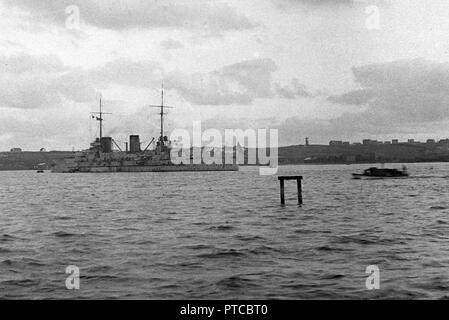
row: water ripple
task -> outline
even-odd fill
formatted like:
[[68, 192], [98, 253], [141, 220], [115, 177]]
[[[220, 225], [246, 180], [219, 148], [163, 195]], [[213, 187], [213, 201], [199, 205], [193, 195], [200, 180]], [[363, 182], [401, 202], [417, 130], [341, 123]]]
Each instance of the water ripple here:
[[[239, 172], [181, 173], [154, 173], [97, 175], [83, 174], [66, 175], [52, 174], [39, 175], [34, 172], [0, 172], [0, 299], [67, 299], [71, 298], [88, 299], [190, 299], [194, 298], [289, 299], [293, 298], [348, 299], [447, 299], [449, 287], [449, 243], [448, 239], [449, 209], [447, 175], [449, 164], [408, 164], [413, 177], [409, 179], [358, 181], [351, 179], [351, 173], [360, 171], [369, 165], [282, 166], [278, 174], [304, 175], [304, 206], [296, 205], [296, 185], [286, 184], [286, 207], [279, 206], [279, 183], [276, 176], [259, 176], [257, 168], [245, 167]], [[365, 287], [366, 266], [376, 264], [381, 271], [381, 290], [368, 291]], [[74, 292], [65, 288], [66, 267], [73, 264], [80, 268], [81, 290]]]

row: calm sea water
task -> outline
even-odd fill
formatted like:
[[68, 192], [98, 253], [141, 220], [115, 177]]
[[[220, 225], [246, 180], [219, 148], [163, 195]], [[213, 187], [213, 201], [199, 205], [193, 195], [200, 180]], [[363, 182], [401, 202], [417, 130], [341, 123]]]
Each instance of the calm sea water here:
[[[38, 174], [34, 172], [0, 172], [0, 298], [50, 298], [197, 299], [246, 298], [250, 299], [371, 298], [449, 298], [449, 164], [409, 164], [408, 168], [413, 177], [406, 179], [364, 181], [350, 179], [350, 173], [364, 169], [367, 165], [285, 166], [280, 168], [279, 174], [300, 174], [304, 176], [304, 206], [296, 205], [296, 182], [286, 182], [287, 206], [279, 206], [279, 184], [276, 176], [259, 176], [256, 168], [242, 168], [240, 172], [107, 174]], [[380, 290], [367, 290], [365, 285], [367, 265], [377, 265], [380, 270]], [[67, 290], [65, 269], [71, 264], [80, 268], [80, 290]]]

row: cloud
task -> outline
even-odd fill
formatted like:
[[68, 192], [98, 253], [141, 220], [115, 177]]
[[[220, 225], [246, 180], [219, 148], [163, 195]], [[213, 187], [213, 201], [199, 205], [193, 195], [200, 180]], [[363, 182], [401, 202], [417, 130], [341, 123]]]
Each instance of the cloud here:
[[257, 99], [269, 99], [277, 97], [288, 99], [305, 98], [314, 96], [305, 85], [301, 84], [297, 78], [292, 79], [289, 85], [281, 85], [272, 81], [273, 73], [277, 71], [277, 67], [274, 61], [270, 59], [258, 59], [248, 60], [228, 65], [210, 72], [189, 74], [181, 71], [177, 71], [165, 73], [161, 65], [152, 61], [143, 61], [137, 62], [126, 59], [120, 59], [89, 71], [90, 78], [96, 83], [106, 86], [116, 84], [139, 88], [147, 88], [152, 85], [158, 87], [163, 79], [165, 89], [175, 91], [187, 101], [195, 105], [224, 106], [238, 104], [251, 104]]
[[3, 0], [7, 5], [19, 7], [28, 10], [32, 17], [49, 21], [64, 26], [68, 16], [65, 12], [66, 7], [74, 5], [79, 8], [81, 21], [87, 24], [106, 29], [121, 30], [136, 28], [173, 28], [197, 30], [204, 29], [214, 32], [251, 29], [256, 26], [243, 14], [238, 13], [236, 9], [226, 4], [205, 0], [188, 1], [184, 0], [136, 0], [132, 1], [126, 0], [63, 0], [59, 1], [47, 0]]
[[[334, 103], [351, 106], [358, 106], [358, 111], [327, 119], [291, 117], [285, 120], [259, 117], [251, 119], [227, 119], [222, 117], [204, 122], [205, 127], [228, 128], [278, 128], [281, 144], [299, 144], [307, 135], [316, 143], [324, 143], [332, 139], [353, 140], [389, 135], [431, 133], [440, 128], [449, 120], [449, 65], [418, 59], [353, 67], [353, 75], [358, 88], [339, 95], [330, 96], [328, 100]], [[34, 130], [51, 143], [58, 143], [53, 136], [55, 129], [41, 129], [42, 123], [51, 123], [52, 117], [21, 118], [21, 113], [39, 112], [39, 109], [63, 107], [64, 113], [68, 110], [77, 118], [76, 131], [83, 127], [82, 118], [76, 111], [77, 105], [83, 106], [86, 112], [90, 110], [89, 106], [97, 97], [96, 90], [101, 87], [111, 87], [116, 84], [136, 88], [146, 88], [160, 85], [159, 80], [164, 71], [160, 65], [151, 61], [135, 61], [120, 59], [90, 70], [66, 67], [55, 55], [39, 56], [20, 55], [0, 58], [2, 69], [0, 76], [0, 111], [15, 121], [4, 120], [1, 135], [12, 141], [22, 135], [21, 141], [26, 141], [26, 136], [31, 137]], [[278, 97], [291, 99], [316, 96], [295, 78], [286, 85], [273, 82], [273, 74], [278, 69], [272, 59], [254, 59], [232, 64], [207, 73], [190, 74], [175, 72], [165, 74], [165, 88], [177, 91], [186, 100], [197, 105], [214, 105], [251, 104], [257, 99], [269, 99]], [[127, 118], [128, 127], [136, 129], [140, 120], [133, 114]], [[109, 119], [108, 128], [112, 132], [123, 125], [123, 118], [119, 122]], [[65, 132], [68, 140], [75, 141], [78, 133]], [[70, 123], [70, 117], [61, 116], [59, 122]], [[14, 130], [21, 123], [22, 130]], [[142, 135], [148, 128], [141, 127]], [[122, 136], [129, 133], [122, 130]]]
[[21, 74], [26, 73], [33, 71], [42, 73], [51, 72], [58, 72], [68, 70], [62, 63], [58, 57], [53, 55], [40, 56], [22, 55], [16, 55], [12, 56], [4, 56], [0, 58], [0, 63], [2, 72], [7, 73]]
[[361, 2], [364, 0], [271, 0], [273, 1], [281, 7], [285, 7], [284, 8], [288, 5], [304, 5], [316, 7], [336, 6], [341, 5], [350, 5], [356, 2]]
[[[310, 137], [314, 143], [326, 143], [330, 140], [360, 141], [365, 138], [388, 140], [392, 138], [403, 139], [409, 137], [419, 138], [434, 137], [436, 133], [443, 137], [449, 120], [449, 64], [429, 61], [421, 59], [403, 60], [380, 64], [373, 64], [352, 68], [357, 88], [345, 93], [328, 97], [329, 101], [338, 104], [359, 107], [355, 111], [343, 113], [330, 119], [291, 117], [284, 120], [273, 118], [267, 122], [264, 118], [235, 120], [218, 118], [207, 121], [208, 126], [224, 129], [226, 126], [232, 128], [274, 128], [279, 130], [279, 136], [281, 145], [296, 144], [302, 144], [305, 137]], [[288, 98], [294, 86], [290, 84], [290, 89], [282, 95]], [[279, 92], [282, 87], [275, 84], [274, 88]], [[294, 79], [291, 83], [297, 83], [299, 88], [303, 87]]]
[[168, 40], [165, 40], [160, 43], [162, 47], [166, 50], [174, 50], [183, 48], [185, 46], [179, 41], [171, 39], [166, 39]]
[[397, 123], [408, 123], [437, 121], [443, 119], [449, 119], [448, 107], [449, 103], [449, 64], [433, 62], [421, 59], [401, 60], [388, 63], [367, 65], [353, 68], [353, 72], [356, 83], [360, 88], [343, 94], [329, 97], [329, 101], [341, 104], [351, 105], [366, 106], [367, 110], [365, 114], [383, 114], [385, 117], [384, 121], [393, 120]]
[[250, 104], [257, 98], [265, 98], [270, 97], [272, 93], [271, 82], [272, 73], [277, 70], [276, 64], [270, 59], [254, 59], [232, 64], [208, 73], [187, 74], [176, 72], [166, 75], [164, 82], [167, 89], [173, 89], [177, 91], [188, 101], [194, 104], [201, 105], [220, 105], [243, 104]]
[[277, 70], [276, 64], [270, 59], [254, 59], [232, 64], [210, 72], [189, 74], [181, 71], [169, 72], [165, 73], [161, 65], [152, 61], [132, 61], [128, 59], [119, 59], [88, 71], [89, 79], [98, 86], [109, 87], [115, 84], [137, 88], [147, 88], [151, 86], [160, 86], [162, 79], [167, 90], [174, 90], [188, 102], [198, 105], [215, 105], [249, 104], [258, 98], [269, 98], [273, 96], [272, 81], [272, 73]]
[[79, 106], [66, 103], [63, 110], [51, 112], [43, 112], [37, 109], [4, 109], [0, 108], [0, 150], [8, 150], [14, 147], [20, 147], [26, 150], [38, 150], [43, 147], [49, 150], [71, 150], [73, 145], [76, 149], [86, 148], [93, 137], [89, 132], [89, 120], [92, 124], [93, 131], [95, 124], [87, 118], [89, 109], [80, 111]]
[[280, 0], [286, 2], [302, 4], [319, 5], [338, 4], [349, 4], [354, 2], [358, 0]]
[[63, 65], [57, 57], [49, 55], [47, 56], [40, 56], [18, 55], [10, 57], [0, 57], [0, 64], [2, 68], [0, 75], [0, 85], [2, 89], [0, 92], [0, 107], [27, 109], [34, 109], [54, 107], [61, 103], [66, 99], [71, 101], [80, 103], [89, 101], [95, 97], [95, 91], [89, 80], [86, 76], [83, 71], [76, 69], [71, 69]]
[[291, 84], [287, 86], [283, 86], [279, 84], [274, 84], [275, 90], [277, 93], [279, 97], [287, 99], [294, 99], [300, 97], [306, 97], [304, 98], [312, 97], [313, 95], [307, 88], [305, 85], [300, 83], [298, 79], [294, 78], [291, 82]]
[[435, 134], [440, 132], [435, 130], [435, 126], [442, 128], [447, 127], [448, 122], [442, 121], [432, 123], [428, 123], [409, 125], [403, 124], [399, 126], [395, 125], [394, 121], [385, 120], [383, 115], [360, 113], [346, 113], [342, 115], [331, 119], [309, 118], [303, 118], [295, 116], [283, 119], [277, 117], [245, 118], [236, 119], [227, 117], [213, 118], [206, 120], [202, 122], [202, 129], [214, 128], [223, 133], [225, 129], [277, 129], [279, 134], [279, 142], [281, 146], [304, 144], [304, 138], [309, 137], [312, 144], [327, 144], [331, 140], [340, 140], [356, 142], [360, 142], [364, 139], [369, 139], [390, 140], [393, 138], [404, 140], [411, 137], [425, 139], [429, 137], [435, 137]]
[[138, 89], [152, 87], [158, 87], [163, 79], [166, 89], [175, 91], [187, 101], [195, 105], [225, 106], [238, 104], [243, 105], [251, 104], [257, 99], [270, 99], [278, 97], [290, 99], [309, 97], [313, 95], [296, 79], [291, 80], [290, 85], [281, 85], [273, 82], [273, 74], [278, 68], [272, 59], [254, 59], [231, 64], [209, 72], [191, 74], [178, 71], [166, 73], [159, 63], [152, 61], [134, 61], [124, 58], [115, 60], [98, 67], [86, 70], [79, 68], [70, 68], [62, 64], [56, 56], [37, 56], [20, 55], [11, 57], [0, 57], [0, 62], [3, 66], [3, 72], [0, 76], [0, 83], [3, 89], [0, 94], [0, 106], [12, 108], [47, 108], [56, 106], [62, 103], [63, 99], [79, 103], [92, 102], [97, 98], [97, 91], [111, 88], [115, 85]]
[[152, 84], [159, 83], [160, 85], [161, 76], [163, 69], [157, 62], [151, 61], [134, 61], [122, 58], [107, 63], [99, 67], [94, 68], [87, 71], [89, 78], [95, 83], [104, 87], [108, 87], [112, 84], [116, 84], [133, 87], [141, 88], [145, 88]]
[[355, 105], [362, 105], [366, 103], [367, 103], [373, 99], [373, 93], [371, 90], [365, 89], [361, 89], [363, 90], [354, 90], [350, 92], [337, 96], [330, 96], [328, 99], [329, 101], [340, 104]]

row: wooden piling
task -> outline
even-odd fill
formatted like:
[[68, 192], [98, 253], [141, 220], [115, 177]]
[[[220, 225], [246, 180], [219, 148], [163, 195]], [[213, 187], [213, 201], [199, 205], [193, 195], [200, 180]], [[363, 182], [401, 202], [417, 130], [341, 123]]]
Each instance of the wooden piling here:
[[302, 181], [303, 177], [301, 176], [279, 176], [278, 178], [280, 182], [280, 193], [281, 205], [285, 205], [285, 186], [284, 181], [287, 180], [296, 180], [297, 182], [297, 192], [298, 204], [301, 205], [303, 204], [302, 189]]
[[284, 181], [282, 178], [280, 181], [280, 194], [281, 204], [284, 205], [285, 205], [285, 196], [284, 185]]
[[302, 176], [301, 179], [297, 179], [297, 186], [298, 200], [298, 204], [302, 205], [303, 204], [302, 191]]

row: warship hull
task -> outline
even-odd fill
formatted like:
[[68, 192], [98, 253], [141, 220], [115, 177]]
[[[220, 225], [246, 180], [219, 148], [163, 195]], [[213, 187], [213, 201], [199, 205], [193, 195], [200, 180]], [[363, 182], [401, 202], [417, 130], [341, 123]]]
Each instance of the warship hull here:
[[197, 164], [191, 162], [189, 163], [173, 164], [169, 158], [169, 154], [163, 153], [156, 154], [152, 151], [134, 154], [119, 152], [106, 153], [98, 152], [81, 152], [72, 157], [59, 160], [52, 166], [52, 172], [57, 173], [101, 173], [124, 172], [194, 172], [217, 171], [238, 171], [240, 167], [236, 164], [207, 164], [203, 163]]
[[237, 165], [212, 165], [200, 164], [196, 165], [192, 164], [190, 165], [159, 165], [137, 166], [77, 166], [73, 167], [64, 165], [56, 165], [52, 170], [53, 173], [103, 173], [126, 172], [130, 173], [135, 172], [195, 172], [218, 171], [238, 171], [239, 169]]

